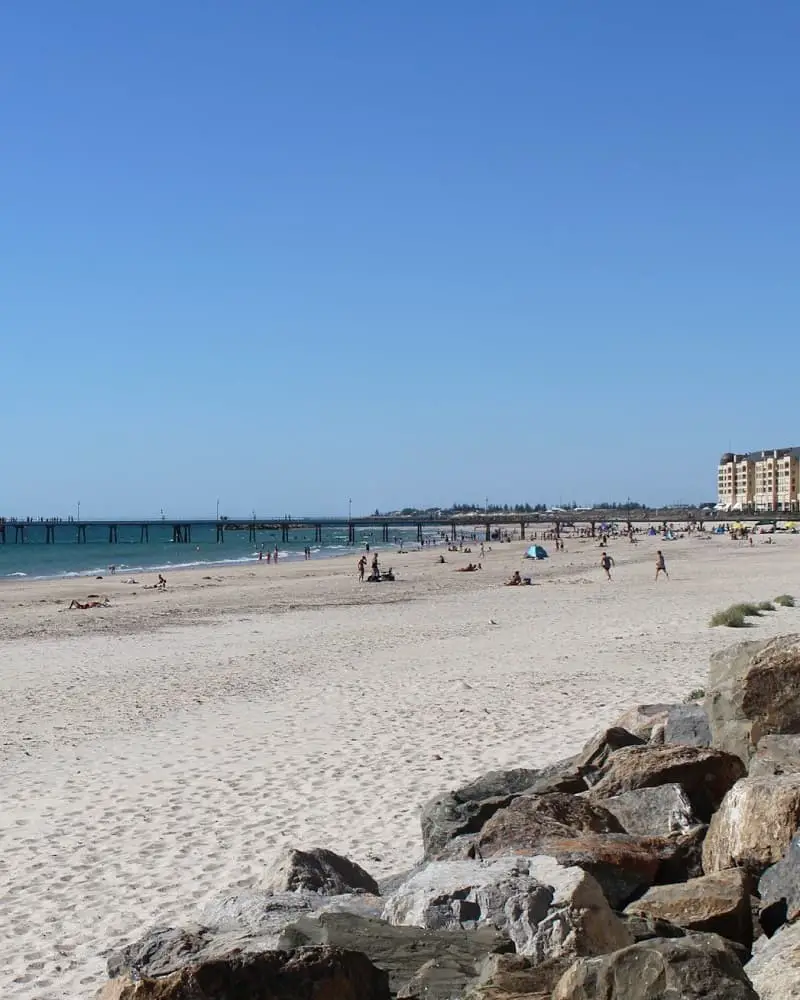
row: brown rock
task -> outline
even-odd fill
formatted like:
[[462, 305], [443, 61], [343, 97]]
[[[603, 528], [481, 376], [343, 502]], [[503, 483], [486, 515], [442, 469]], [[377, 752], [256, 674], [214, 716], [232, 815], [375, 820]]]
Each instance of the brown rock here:
[[711, 726], [713, 745], [736, 755], [747, 763], [762, 737], [769, 734], [800, 734], [800, 635], [788, 635], [762, 641], [742, 642], [712, 655], [705, 704]]
[[755, 877], [759, 877], [768, 867], [781, 859], [800, 824], [800, 774], [770, 777], [750, 777], [742, 779], [727, 794], [719, 810], [712, 819], [703, 847], [703, 866], [706, 873], [737, 867], [744, 868]]
[[622, 908], [643, 889], [658, 882], [661, 870], [674, 860], [679, 849], [679, 839], [635, 837], [623, 834], [601, 834], [586, 833], [570, 837], [545, 837], [538, 846], [537, 853], [548, 855], [564, 866], [576, 866], [591, 874], [599, 884], [611, 907], [617, 909]]
[[579, 796], [563, 793], [556, 793], [538, 796], [521, 796], [494, 814], [483, 827], [477, 841], [477, 850], [481, 856], [488, 857], [513, 853], [528, 853], [546, 836], [571, 836], [583, 832], [605, 833], [610, 832], [623, 833], [623, 827], [609, 811]]
[[726, 793], [745, 772], [743, 762], [731, 754], [715, 749], [669, 744], [660, 746], [650, 744], [620, 749], [611, 755], [591, 790], [591, 800], [597, 801], [636, 789], [674, 783], [681, 785], [699, 819], [706, 823], [719, 806]]
[[746, 873], [736, 868], [690, 880], [680, 884], [653, 886], [639, 899], [626, 908], [626, 913], [666, 920], [688, 930], [715, 933], [749, 947], [752, 942], [753, 923], [750, 902], [752, 881]]
[[552, 994], [553, 1000], [701, 1000], [759, 1000], [734, 951], [720, 938], [714, 935], [692, 934], [682, 938], [656, 939], [641, 942], [606, 956], [579, 960], [565, 973]]
[[279, 951], [245, 954], [234, 952], [227, 956], [200, 964], [191, 965], [161, 978], [146, 978], [134, 981], [127, 977], [110, 981], [100, 992], [98, 1000], [223, 1000], [390, 1000], [387, 974], [375, 967], [364, 954], [329, 948], [307, 948], [291, 954]]

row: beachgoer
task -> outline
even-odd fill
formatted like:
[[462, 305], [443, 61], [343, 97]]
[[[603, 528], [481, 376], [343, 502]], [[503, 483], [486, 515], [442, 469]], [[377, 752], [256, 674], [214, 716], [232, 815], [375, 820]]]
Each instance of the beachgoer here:
[[273, 552], [274, 560], [275, 564], [278, 564], [279, 552], [277, 544], [274, 549], [274, 554]]
[[612, 580], [610, 569], [614, 566], [614, 560], [605, 552], [603, 551], [600, 562], [602, 569], [605, 571], [608, 582]]
[[358, 561], [358, 571], [359, 581], [363, 583], [367, 561], [366, 556], [362, 555]]
[[506, 582], [505, 586], [517, 586], [521, 585], [522, 581], [521, 575], [519, 571], [515, 570], [510, 579]]
[[157, 588], [161, 590], [165, 590], [167, 583], [166, 579], [159, 572], [158, 579]]
[[372, 573], [375, 577], [379, 577], [379, 567], [378, 554], [379, 553], [375, 552], [371, 563]]
[[664, 573], [665, 577], [669, 580], [669, 575], [666, 568], [664, 557], [661, 550], [658, 550], [656, 556], [656, 565], [655, 580], [658, 580], [660, 573]]

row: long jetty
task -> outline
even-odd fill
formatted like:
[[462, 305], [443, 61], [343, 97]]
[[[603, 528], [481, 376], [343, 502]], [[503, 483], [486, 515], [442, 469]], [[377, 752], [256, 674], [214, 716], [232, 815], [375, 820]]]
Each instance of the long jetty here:
[[292, 531], [314, 532], [314, 543], [322, 543], [324, 530], [347, 529], [349, 544], [355, 544], [357, 529], [381, 530], [382, 541], [388, 544], [392, 528], [416, 529], [418, 541], [423, 538], [426, 529], [447, 533], [453, 541], [467, 528], [483, 530], [486, 540], [491, 540], [493, 531], [511, 525], [520, 529], [520, 537], [524, 539], [528, 528], [549, 529], [558, 535], [565, 526], [584, 526], [594, 535], [599, 525], [615, 523], [630, 525], [635, 523], [684, 524], [712, 521], [744, 521], [775, 520], [779, 515], [751, 512], [728, 514], [707, 510], [668, 509], [624, 511], [618, 510], [571, 511], [542, 513], [500, 512], [471, 514], [458, 516], [378, 515], [364, 517], [254, 518], [82, 520], [0, 518], [0, 543], [37, 543], [54, 544], [57, 540], [87, 543], [87, 528], [105, 535], [109, 544], [118, 543], [120, 529], [127, 529], [134, 534], [138, 531], [140, 544], [149, 543], [151, 529], [169, 529], [173, 543], [192, 543], [192, 529], [203, 528], [214, 529], [217, 543], [224, 543], [226, 531], [247, 531], [250, 542], [257, 542], [257, 532], [279, 533], [282, 542], [289, 542]]

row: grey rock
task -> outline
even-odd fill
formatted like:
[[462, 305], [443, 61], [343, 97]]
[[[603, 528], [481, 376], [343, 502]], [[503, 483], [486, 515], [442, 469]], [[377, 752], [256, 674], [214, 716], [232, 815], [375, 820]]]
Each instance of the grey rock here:
[[800, 772], [800, 735], [769, 735], [761, 738], [758, 742], [755, 754], [750, 761], [748, 774], [752, 777], [790, 774]]
[[302, 915], [321, 909], [329, 900], [315, 893], [277, 893], [253, 890], [221, 897], [206, 903], [198, 910], [197, 923], [217, 933], [235, 933], [264, 936], [278, 932], [287, 924]]
[[666, 722], [664, 737], [666, 743], [673, 743], [701, 747], [709, 747], [711, 743], [711, 731], [708, 716], [704, 707], [692, 703], [673, 706], [669, 711]]
[[197, 924], [182, 928], [154, 927], [135, 943], [109, 954], [106, 965], [108, 976], [112, 978], [124, 975], [143, 976], [162, 976], [177, 970], [206, 952], [214, 936], [208, 929]]
[[745, 968], [761, 1000], [798, 1000], [800, 996], [800, 921], [781, 930], [769, 939], [763, 939], [757, 952]]
[[690, 801], [679, 784], [670, 783], [659, 786], [637, 789], [597, 802], [615, 816], [626, 833], [645, 836], [664, 836], [677, 832], [685, 832], [697, 826], [699, 822], [693, 811]]
[[379, 896], [379, 885], [362, 867], [346, 858], [324, 848], [315, 848], [309, 851], [290, 849], [276, 861], [262, 882], [261, 888], [275, 892], [309, 891], [331, 896], [357, 892], [364, 892]]
[[580, 959], [563, 975], [552, 995], [553, 1000], [680, 1000], [759, 1000], [735, 953], [724, 940], [715, 935], [691, 934], [681, 938], [655, 939], [643, 941], [606, 956]]
[[773, 734], [800, 734], [800, 635], [788, 635], [761, 641], [742, 642], [712, 655], [705, 702], [710, 722], [713, 745], [738, 756], [747, 764], [762, 736]]
[[324, 912], [314, 916], [303, 917], [285, 929], [281, 939], [281, 947], [291, 949], [313, 945], [321, 945], [361, 951], [377, 966], [388, 973], [391, 992], [399, 996], [412, 995], [415, 989], [428, 1000], [446, 1000], [461, 996], [468, 986], [477, 980], [486, 957], [492, 953], [510, 951], [513, 947], [507, 937], [492, 927], [485, 926], [472, 930], [431, 930], [408, 926], [393, 926], [383, 921], [345, 913]]
[[600, 888], [593, 878], [578, 868], [566, 868], [548, 857], [507, 857], [489, 861], [433, 862], [413, 877], [386, 902], [383, 917], [392, 924], [421, 926], [435, 929], [470, 928], [488, 925], [507, 935], [513, 942], [519, 954], [530, 956], [537, 962], [581, 954], [598, 954], [632, 940], [608, 905]]
[[767, 869], [761, 877], [758, 886], [762, 912], [761, 923], [768, 935], [771, 929], [766, 928], [762, 911], [771, 910], [773, 915], [777, 912], [783, 913], [781, 923], [792, 922], [800, 918], [800, 831], [795, 835], [782, 859]]

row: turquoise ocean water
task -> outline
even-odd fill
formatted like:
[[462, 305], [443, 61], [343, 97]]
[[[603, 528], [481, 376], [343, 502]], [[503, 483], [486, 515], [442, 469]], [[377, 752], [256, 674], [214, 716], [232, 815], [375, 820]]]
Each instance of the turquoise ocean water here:
[[309, 545], [314, 559], [362, 551], [367, 543], [376, 549], [397, 548], [396, 538], [408, 546], [417, 546], [415, 529], [392, 528], [388, 547], [381, 542], [381, 528], [357, 530], [355, 546], [347, 545], [347, 529], [324, 528], [322, 545], [314, 542], [314, 530], [292, 532], [288, 543], [281, 542], [280, 532], [258, 531], [256, 544], [249, 540], [247, 531], [225, 531], [225, 541], [218, 545], [214, 528], [192, 527], [192, 543], [172, 543], [172, 524], [150, 526], [150, 542], [140, 543], [140, 528], [120, 526], [117, 544], [108, 544], [108, 529], [87, 527], [85, 544], [75, 543], [76, 526], [67, 523], [56, 526], [56, 541], [52, 544], [44, 544], [44, 526], [33, 524], [27, 533], [29, 538], [25, 543], [15, 543], [13, 527], [8, 533], [6, 545], [0, 544], [0, 579], [40, 578], [107, 575], [110, 565], [115, 565], [117, 574], [130, 575], [152, 571], [166, 571], [182, 568], [244, 564], [257, 561], [259, 549], [274, 551], [277, 544], [281, 559], [303, 559], [304, 548]]

